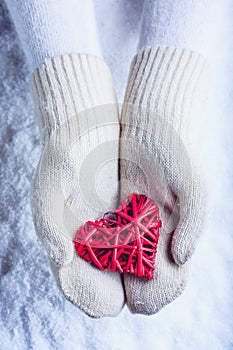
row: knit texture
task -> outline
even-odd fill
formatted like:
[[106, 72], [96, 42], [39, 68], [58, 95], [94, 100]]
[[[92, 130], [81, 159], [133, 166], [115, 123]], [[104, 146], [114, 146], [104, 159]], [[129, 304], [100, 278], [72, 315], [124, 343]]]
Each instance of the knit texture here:
[[79, 1], [73, 0], [39, 0], [5, 0], [13, 20], [23, 48], [32, 72], [37, 68], [39, 64], [50, 58], [64, 54], [71, 54], [82, 53], [96, 55], [101, 57], [101, 51], [97, 31], [94, 9], [92, 0]]
[[87, 220], [95, 220], [107, 210], [114, 210], [116, 206], [118, 197], [118, 149], [119, 129], [118, 110], [111, 75], [107, 66], [102, 60], [94, 56], [77, 54], [60, 56], [44, 62], [33, 74], [31, 80], [31, 87], [35, 108], [43, 143], [42, 153], [33, 184], [31, 202], [36, 232], [47, 248], [52, 268], [58, 284], [66, 297], [90, 316], [97, 317], [116, 314], [122, 308], [124, 301], [124, 292], [119, 274], [108, 271], [101, 271], [92, 266], [87, 262], [77, 256], [72, 240], [77, 229]]
[[122, 113], [120, 154], [121, 164], [120, 168], [121, 176], [121, 197], [125, 198], [128, 194], [134, 192], [143, 193], [150, 197], [159, 205], [163, 224], [155, 264], [157, 271], [156, 278], [152, 281], [141, 281], [132, 276], [125, 275], [124, 280], [128, 305], [132, 312], [152, 314], [158, 311], [164, 306], [176, 298], [183, 291], [187, 277], [187, 266], [186, 262], [192, 255], [202, 228], [205, 204], [205, 190], [196, 167], [193, 163], [190, 150], [189, 131], [192, 119], [195, 114], [195, 105], [201, 101], [197, 98], [202, 90], [203, 81], [207, 67], [205, 60], [198, 54], [188, 50], [169, 47], [155, 47], [144, 50], [132, 60]]
[[210, 43], [209, 33], [213, 22], [215, 23], [215, 8], [217, 1], [206, 0], [202, 1], [192, 0], [165, 0], [161, 1], [147, 0], [144, 3], [138, 49], [140, 51], [146, 48], [160, 45], [173, 46], [181, 49], [184, 48], [192, 50], [200, 53], [206, 57]]

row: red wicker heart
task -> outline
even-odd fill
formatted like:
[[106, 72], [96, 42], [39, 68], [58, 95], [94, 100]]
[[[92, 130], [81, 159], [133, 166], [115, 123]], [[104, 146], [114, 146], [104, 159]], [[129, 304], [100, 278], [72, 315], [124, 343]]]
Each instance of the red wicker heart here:
[[74, 239], [75, 247], [79, 256], [92, 263], [102, 270], [106, 269], [120, 272], [121, 273], [130, 273], [139, 277], [145, 277], [150, 280], [153, 279], [154, 262], [156, 254], [159, 235], [159, 230], [161, 223], [158, 206], [149, 198], [144, 195], [137, 194], [133, 194], [124, 200], [115, 212], [107, 212], [101, 220], [93, 222], [88, 221], [78, 229]]

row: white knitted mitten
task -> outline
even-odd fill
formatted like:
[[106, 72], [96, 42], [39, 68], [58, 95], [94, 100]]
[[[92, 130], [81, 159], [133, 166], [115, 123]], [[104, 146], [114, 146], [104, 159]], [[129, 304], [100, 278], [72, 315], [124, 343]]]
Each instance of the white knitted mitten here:
[[87, 220], [94, 220], [100, 217], [104, 211], [115, 209], [118, 196], [118, 169], [119, 129], [118, 110], [111, 75], [107, 66], [101, 59], [91, 55], [76, 54], [59, 56], [45, 61], [34, 71], [31, 81], [32, 92], [43, 142], [43, 150], [34, 181], [31, 202], [36, 231], [46, 246], [56, 280], [66, 298], [92, 317], [100, 317], [110, 315], [114, 315], [120, 311], [124, 303], [124, 293], [120, 275], [109, 271], [101, 271], [77, 256], [72, 240], [77, 229]]
[[150, 281], [132, 276], [128, 274], [124, 276], [127, 304], [132, 312], [151, 314], [158, 312], [161, 308], [172, 301], [181, 294], [185, 286], [187, 277], [187, 261], [193, 252], [202, 227], [205, 204], [205, 188], [202, 184], [195, 165], [192, 161], [192, 152], [189, 152], [189, 142], [188, 133], [199, 101], [198, 94], [201, 90], [207, 66], [205, 61], [199, 54], [189, 50], [170, 47], [152, 47], [138, 53], [132, 62], [122, 112], [120, 149], [121, 199], [133, 192], [143, 193], [158, 203], [163, 224], [155, 264], [156, 268], [154, 279]]

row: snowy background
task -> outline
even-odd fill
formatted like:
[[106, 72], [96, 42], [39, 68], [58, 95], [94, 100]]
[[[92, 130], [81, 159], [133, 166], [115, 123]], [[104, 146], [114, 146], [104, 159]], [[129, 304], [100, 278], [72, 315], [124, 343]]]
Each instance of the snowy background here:
[[[199, 142], [201, 159], [208, 179], [209, 201], [207, 224], [204, 236], [201, 239], [193, 259], [190, 283], [181, 297], [154, 316], [131, 315], [126, 306], [117, 318], [90, 319], [65, 299], [59, 291], [50, 270], [45, 250], [38, 240], [34, 231], [29, 204], [30, 184], [41, 152], [38, 130], [34, 120], [32, 101], [28, 89], [29, 71], [15, 31], [5, 6], [0, 0], [0, 141], [1, 162], [0, 183], [0, 212], [1, 224], [0, 261], [1, 265], [0, 296], [0, 350], [56, 349], [63, 350], [115, 350], [119, 349], [174, 350], [228, 350], [233, 349], [233, 257], [232, 253], [233, 241], [233, 158], [232, 154], [233, 138], [233, 4], [225, 0], [218, 1], [219, 5], [211, 25], [209, 53], [213, 76], [209, 86], [209, 107], [205, 117], [200, 122]], [[113, 72], [119, 101], [122, 102], [130, 61], [136, 50], [140, 17], [143, 1], [137, 0], [96, 0], [95, 4], [101, 40], [106, 60]]]

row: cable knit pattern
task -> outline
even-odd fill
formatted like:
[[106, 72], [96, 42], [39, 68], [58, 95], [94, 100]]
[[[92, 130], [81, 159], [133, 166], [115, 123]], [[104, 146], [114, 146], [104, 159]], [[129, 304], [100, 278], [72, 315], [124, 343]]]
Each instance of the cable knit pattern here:
[[43, 141], [43, 150], [33, 184], [31, 203], [36, 232], [47, 248], [53, 272], [59, 286], [66, 297], [90, 316], [97, 317], [113, 315], [119, 312], [124, 303], [124, 293], [119, 273], [100, 271], [78, 256], [74, 249], [72, 239], [79, 226], [88, 220], [96, 220], [105, 210], [114, 210], [118, 199], [118, 169], [119, 129], [118, 110], [110, 71], [102, 60], [94, 56], [78, 55], [65, 55], [45, 61], [34, 73], [31, 79], [31, 86], [36, 113]]
[[191, 120], [195, 115], [195, 104], [200, 101], [196, 98], [202, 90], [203, 83], [207, 67], [205, 60], [197, 53], [188, 50], [169, 47], [153, 47], [140, 52], [132, 61], [122, 112], [120, 153], [121, 163], [121, 194], [122, 198], [133, 192], [144, 193], [159, 204], [163, 223], [156, 261], [157, 275], [153, 281], [141, 281], [131, 276], [126, 275], [124, 279], [128, 305], [133, 312], [152, 314], [158, 311], [165, 305], [175, 299], [182, 291], [186, 283], [187, 273], [187, 261], [192, 254], [202, 228], [205, 205], [205, 190], [190, 153], [188, 138]]

